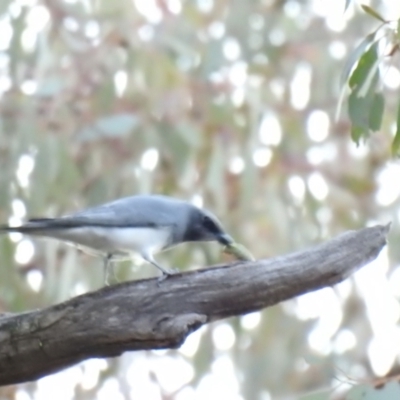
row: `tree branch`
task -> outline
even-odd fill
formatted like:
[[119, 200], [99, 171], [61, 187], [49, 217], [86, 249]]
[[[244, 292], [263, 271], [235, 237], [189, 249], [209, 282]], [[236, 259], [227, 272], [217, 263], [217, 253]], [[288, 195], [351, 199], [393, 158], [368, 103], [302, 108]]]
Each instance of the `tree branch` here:
[[375, 258], [385, 244], [389, 226], [376, 226], [371, 228], [347, 232], [334, 239], [301, 252], [271, 259], [237, 263], [177, 274], [157, 285], [157, 279], [133, 281], [116, 285], [77, 297], [63, 303], [41, 310], [17, 314], [10, 314], [0, 317], [0, 386], [39, 378], [88, 358], [117, 356], [126, 351], [146, 349], [173, 348], [180, 346], [189, 334], [208, 322], [261, 309], [302, 294], [338, 283]]

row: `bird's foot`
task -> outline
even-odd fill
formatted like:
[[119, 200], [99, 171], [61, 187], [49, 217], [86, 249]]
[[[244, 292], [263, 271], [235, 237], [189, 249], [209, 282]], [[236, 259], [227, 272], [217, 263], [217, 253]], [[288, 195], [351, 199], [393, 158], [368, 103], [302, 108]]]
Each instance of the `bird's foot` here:
[[157, 280], [157, 285], [160, 286], [161, 282], [165, 281], [167, 278], [173, 275], [174, 275], [180, 271], [177, 269], [169, 269], [163, 268], [162, 274]]
[[114, 268], [110, 267], [105, 274], [104, 281], [104, 286], [110, 286], [113, 284], [115, 284], [120, 283], [120, 282], [115, 273]]
[[104, 286], [110, 286], [114, 284], [117, 284], [121, 282], [116, 276], [113, 272], [112, 274], [112, 278], [111, 280], [109, 276], [107, 276], [104, 281]]
[[104, 272], [104, 286], [110, 286], [111, 284], [110, 279], [109, 281], [110, 273], [110, 269], [114, 278], [115, 278], [113, 267], [111, 263], [112, 258], [112, 254], [107, 254], [104, 259], [104, 266], [103, 264]]

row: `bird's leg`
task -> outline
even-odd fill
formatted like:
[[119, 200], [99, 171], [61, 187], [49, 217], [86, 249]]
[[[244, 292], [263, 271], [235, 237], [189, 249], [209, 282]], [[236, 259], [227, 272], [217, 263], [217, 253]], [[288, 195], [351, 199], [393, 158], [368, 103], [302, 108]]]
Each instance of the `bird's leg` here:
[[142, 254], [143, 259], [148, 262], [150, 263], [162, 272], [162, 275], [159, 277], [158, 282], [160, 282], [164, 280], [170, 276], [175, 274], [177, 271], [169, 269], [166, 268], [161, 266], [160, 264], [155, 261], [152, 255], [148, 254]]
[[111, 260], [113, 255], [111, 253], [107, 253], [105, 257], [104, 258], [104, 284], [105, 286], [109, 286], [110, 284], [108, 277], [109, 279], [110, 266], [112, 270]]

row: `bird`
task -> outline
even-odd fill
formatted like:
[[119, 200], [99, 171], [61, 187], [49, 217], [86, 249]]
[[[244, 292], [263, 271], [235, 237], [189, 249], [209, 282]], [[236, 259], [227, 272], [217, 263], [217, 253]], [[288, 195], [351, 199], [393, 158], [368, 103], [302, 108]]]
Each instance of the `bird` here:
[[230, 235], [226, 232], [218, 218], [210, 211], [200, 208], [189, 202], [169, 196], [152, 194], [154, 195], [136, 195], [122, 198], [57, 218], [32, 218], [20, 226], [0, 225], [0, 233], [18, 232], [24, 234], [60, 240], [77, 246], [86, 251], [101, 255], [104, 261], [104, 284], [109, 285], [108, 279], [111, 261], [129, 258], [135, 253], [161, 271], [160, 282], [176, 272], [163, 266], [155, 260], [154, 255], [177, 245], [188, 242], [204, 242], [215, 241], [225, 246], [230, 246], [235, 242]]

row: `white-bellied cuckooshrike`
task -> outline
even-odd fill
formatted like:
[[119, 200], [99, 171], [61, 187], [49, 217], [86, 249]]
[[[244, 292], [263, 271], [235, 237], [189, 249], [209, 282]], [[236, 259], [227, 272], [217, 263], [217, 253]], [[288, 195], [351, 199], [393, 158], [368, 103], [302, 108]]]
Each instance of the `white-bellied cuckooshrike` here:
[[133, 253], [139, 254], [142, 258], [162, 271], [162, 279], [174, 273], [160, 265], [154, 258], [154, 254], [185, 242], [208, 241], [216, 241], [223, 245], [228, 246], [234, 243], [233, 239], [225, 232], [220, 222], [211, 212], [199, 208], [188, 202], [170, 197], [159, 195], [138, 195], [116, 200], [112, 202], [86, 209], [76, 213], [58, 218], [35, 218], [20, 226], [0, 226], [0, 232], [18, 232], [31, 235], [53, 238], [71, 243], [91, 250], [104, 256], [105, 279], [107, 283], [110, 261], [114, 259], [128, 257]]

